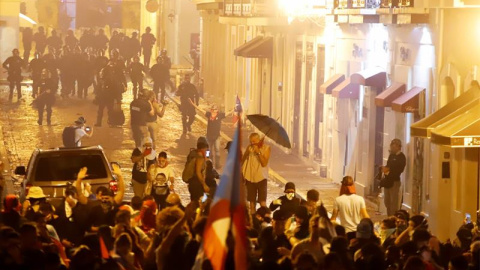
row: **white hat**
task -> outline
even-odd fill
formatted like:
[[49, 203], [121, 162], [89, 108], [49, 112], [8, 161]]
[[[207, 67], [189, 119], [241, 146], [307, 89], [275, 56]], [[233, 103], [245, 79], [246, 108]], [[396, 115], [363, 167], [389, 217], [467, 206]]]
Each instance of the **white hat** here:
[[29, 198], [35, 199], [46, 198], [45, 194], [43, 192], [42, 188], [37, 186], [33, 186], [29, 188], [28, 193], [26, 197], [26, 199], [31, 199]]

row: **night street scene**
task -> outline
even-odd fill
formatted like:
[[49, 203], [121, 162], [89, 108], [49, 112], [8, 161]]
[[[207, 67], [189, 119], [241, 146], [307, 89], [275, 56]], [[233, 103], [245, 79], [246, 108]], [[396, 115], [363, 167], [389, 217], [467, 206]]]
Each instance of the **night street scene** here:
[[231, 270], [403, 270], [480, 270], [480, 46], [480, 1], [471, 0], [0, 0], [0, 270]]

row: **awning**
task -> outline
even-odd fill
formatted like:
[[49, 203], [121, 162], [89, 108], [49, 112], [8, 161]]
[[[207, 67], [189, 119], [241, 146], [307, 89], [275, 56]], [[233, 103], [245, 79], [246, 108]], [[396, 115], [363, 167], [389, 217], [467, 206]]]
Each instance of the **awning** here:
[[383, 107], [391, 107], [392, 102], [402, 95], [405, 92], [406, 88], [405, 84], [401, 83], [393, 82], [392, 85], [382, 92], [375, 97], [375, 102], [376, 106]]
[[441, 108], [425, 118], [411, 125], [410, 130], [411, 136], [424, 137], [431, 137], [431, 131], [438, 126], [458, 116], [472, 108], [478, 105], [478, 100], [480, 97], [480, 90], [477, 88], [472, 88]]
[[431, 141], [436, 144], [444, 145], [452, 147], [460, 147], [464, 148], [469, 147], [480, 147], [480, 100], [476, 100], [477, 105], [458, 116], [432, 130], [431, 135]]
[[418, 112], [419, 108], [419, 106], [420, 94], [424, 92], [426, 88], [418, 87], [413, 87], [413, 88], [406, 92], [398, 98], [393, 101], [391, 106], [393, 110], [398, 112], [409, 113]]
[[253, 39], [247, 42], [234, 50], [234, 55], [249, 58], [271, 58], [273, 51], [273, 37], [268, 37], [258, 36]]
[[369, 68], [371, 69], [366, 69], [359, 72], [355, 73], [350, 76], [352, 83], [355, 83], [360, 85], [369, 86], [373, 86], [375, 87], [382, 88], [386, 87], [386, 73], [383, 69], [379, 68]]
[[358, 99], [359, 97], [360, 87], [358, 84], [352, 83], [350, 77], [342, 82], [336, 87], [332, 90], [332, 96], [339, 98], [343, 98]]
[[331, 94], [333, 89], [345, 80], [345, 76], [342, 74], [337, 74], [333, 76], [328, 80], [320, 86], [320, 93], [327, 94]]

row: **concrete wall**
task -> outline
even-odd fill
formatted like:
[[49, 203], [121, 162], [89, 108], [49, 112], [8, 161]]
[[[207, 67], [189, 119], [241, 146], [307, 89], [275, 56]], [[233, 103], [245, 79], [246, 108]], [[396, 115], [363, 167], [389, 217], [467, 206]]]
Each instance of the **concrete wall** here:
[[[12, 50], [19, 47], [19, 21], [20, 1], [0, 1], [0, 59], [0, 63], [3, 63], [8, 57], [12, 55]], [[6, 78], [6, 73], [0, 72], [0, 78]]]
[[187, 67], [192, 65], [184, 58], [189, 59], [190, 45], [190, 38], [192, 33], [200, 33], [200, 18], [199, 11], [196, 10], [196, 5], [191, 1], [166, 0], [165, 2], [165, 8], [163, 16], [167, 17], [163, 26], [166, 30], [166, 43], [167, 49], [172, 60], [172, 64], [178, 64]]

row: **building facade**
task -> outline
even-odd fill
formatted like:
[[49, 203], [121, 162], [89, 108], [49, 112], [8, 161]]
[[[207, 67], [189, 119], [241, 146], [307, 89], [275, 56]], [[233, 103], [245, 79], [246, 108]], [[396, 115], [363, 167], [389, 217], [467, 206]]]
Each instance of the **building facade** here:
[[[205, 80], [205, 92], [216, 102], [224, 103], [228, 110], [233, 107], [236, 94], [240, 97], [248, 114], [261, 113], [277, 119], [286, 128], [292, 143], [292, 154], [300, 156], [318, 168], [320, 176], [338, 183], [344, 175], [354, 176], [358, 192], [365, 196], [376, 196], [378, 192], [374, 179], [379, 167], [387, 163], [389, 142], [396, 137], [403, 141], [402, 150], [407, 157], [407, 165], [402, 177], [402, 207], [413, 213], [422, 213], [429, 217], [431, 230], [443, 240], [454, 236], [466, 212], [473, 216], [478, 208], [478, 150], [474, 148], [454, 148], [432, 142], [429, 136], [418, 136], [410, 131], [412, 125], [422, 122], [476, 84], [479, 51], [474, 49], [477, 39], [479, 7], [462, 2], [415, 1], [415, 5], [402, 1], [409, 6], [394, 8], [388, 7], [388, 1], [381, 1], [386, 6], [373, 8], [335, 7], [327, 1], [301, 1], [303, 6], [288, 5], [292, 10], [281, 9], [275, 1], [196, 0], [202, 20], [201, 51], [202, 57], [201, 74]], [[445, 174], [448, 167], [450, 175]], [[346, 1], [351, 4], [357, 1]]]

